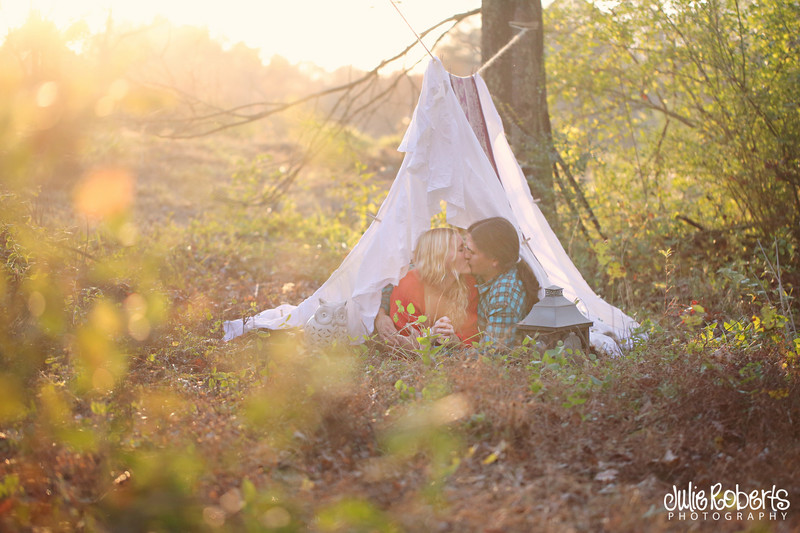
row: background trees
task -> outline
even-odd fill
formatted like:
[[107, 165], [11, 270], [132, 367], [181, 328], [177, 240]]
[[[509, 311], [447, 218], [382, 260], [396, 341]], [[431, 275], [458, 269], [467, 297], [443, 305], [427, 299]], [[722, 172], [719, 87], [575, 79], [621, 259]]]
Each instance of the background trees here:
[[755, 226], [762, 237], [772, 235], [778, 227], [797, 241], [795, 159], [797, 120], [789, 90], [798, 73], [797, 52], [787, 36], [797, 31], [797, 7], [780, 2], [759, 2], [742, 5], [735, 1], [689, 2], [646, 2], [620, 4], [608, 12], [580, 3], [555, 8], [547, 14], [553, 31], [549, 61], [557, 117], [565, 143], [581, 147], [574, 159], [593, 158], [593, 154], [606, 153], [631, 165], [622, 171], [630, 176], [626, 192], [640, 197], [646, 205], [664, 206], [664, 192], [691, 191], [679, 213], [705, 227], [730, 228], [740, 224]]
[[[798, 112], [792, 95], [798, 77], [797, 42], [798, 6], [788, 2], [719, 0], [703, 2], [649, 0], [613, 5], [561, 0], [543, 10], [539, 0], [502, 0], [483, 5], [483, 26], [462, 25], [433, 47], [463, 75], [481, 63], [466, 56], [480, 45], [484, 62], [512, 39], [520, 25], [529, 28], [523, 38], [483, 72], [501, 111], [514, 148], [552, 225], [598, 286], [608, 283], [618, 296], [659, 292], [652, 283], [632, 283], [664, 269], [657, 250], [683, 250], [706, 261], [704, 268], [714, 268], [752, 253], [759, 243], [778, 246], [785, 259], [796, 253], [798, 238]], [[260, 202], [278, 198], [307, 173], [300, 167], [317, 154], [332, 154], [325, 145], [334, 133], [353, 155], [382, 138], [386, 144], [367, 157], [381, 174], [390, 179], [398, 157], [381, 164], [374, 156], [387, 157], [415, 102], [419, 76], [408, 71], [389, 72], [392, 62], [365, 73], [346, 68], [330, 74], [310, 65], [293, 65], [278, 56], [263, 65], [256, 51], [241, 45], [224, 48], [202, 30], [174, 27], [162, 20], [138, 29], [110, 23], [103, 35], [90, 36], [78, 26], [62, 33], [43, 20], [34, 21], [9, 35], [2, 49], [8, 88], [25, 83], [27, 114], [12, 113], [14, 121], [29, 116], [39, 122], [35, 127], [5, 130], [7, 151], [4, 160], [9, 178], [17, 171], [13, 162], [30, 156], [33, 145], [54, 156], [36, 158], [40, 174], [57, 162], [69, 174], [80, 173], [76, 129], [127, 127], [169, 138], [189, 137], [237, 127], [231, 135], [250, 136], [254, 152], [277, 150], [270, 158], [289, 170]], [[474, 11], [451, 16], [447, 23], [475, 20]], [[56, 182], [72, 183], [62, 172]]]
[[749, 260], [760, 242], [769, 247], [776, 245], [784, 258], [795, 257], [798, 243], [797, 181], [798, 112], [790, 94], [800, 68], [796, 43], [790, 36], [798, 32], [798, 6], [783, 2], [744, 2], [723, 0], [704, 2], [647, 1], [617, 4], [603, 9], [584, 2], [557, 2], [546, 11], [548, 86], [557, 146], [583, 179], [592, 206], [610, 240], [607, 245], [592, 247], [604, 268], [606, 279], [626, 281], [630, 274], [655, 269], [659, 257], [647, 252], [655, 247], [682, 251], [702, 260], [698, 267], [713, 271], [732, 260]]
[[554, 223], [557, 219], [556, 203], [553, 187], [553, 165], [556, 159], [552, 143], [550, 117], [548, 107], [546, 69], [544, 59], [544, 34], [542, 0], [484, 0], [481, 6], [481, 55], [484, 63], [492, 58], [518, 34], [526, 30], [517, 43], [505, 53], [497, 58], [485, 72], [484, 77], [504, 121], [512, 144], [519, 154], [534, 197], [540, 199], [540, 205], [546, 217]]

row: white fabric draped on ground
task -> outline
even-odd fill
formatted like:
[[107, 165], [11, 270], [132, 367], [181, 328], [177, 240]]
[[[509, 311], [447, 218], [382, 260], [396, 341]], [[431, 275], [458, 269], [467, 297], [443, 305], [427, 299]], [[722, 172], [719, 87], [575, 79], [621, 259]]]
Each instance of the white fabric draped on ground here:
[[429, 229], [432, 216], [440, 212], [442, 201], [446, 202], [447, 223], [463, 228], [480, 219], [495, 216], [505, 217], [517, 226], [523, 241], [521, 256], [532, 268], [542, 287], [561, 286], [565, 297], [578, 303], [579, 308], [594, 324], [590, 331], [590, 341], [595, 348], [618, 353], [617, 341], [628, 338], [637, 325], [635, 321], [594, 293], [567, 255], [533, 199], [522, 171], [505, 137], [502, 122], [484, 82], [478, 75], [454, 80], [469, 80], [476, 91], [482, 113], [483, 132], [474, 129], [475, 117], [468, 118], [454, 86], [459, 87], [435, 57], [427, 67], [418, 104], [399, 150], [406, 153], [400, 169], [376, 218], [340, 266], [314, 294], [298, 305], [282, 305], [245, 319], [224, 322], [225, 341], [254, 328], [278, 329], [303, 326], [314, 313], [321, 299], [330, 302], [347, 302], [349, 335], [356, 338], [371, 334], [383, 287], [397, 282], [406, 273], [414, 245], [420, 234]]

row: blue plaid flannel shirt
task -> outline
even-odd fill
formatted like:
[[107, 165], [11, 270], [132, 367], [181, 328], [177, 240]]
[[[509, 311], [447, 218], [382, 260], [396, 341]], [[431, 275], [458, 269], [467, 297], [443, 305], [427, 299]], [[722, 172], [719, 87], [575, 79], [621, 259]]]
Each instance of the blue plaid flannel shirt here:
[[482, 283], [477, 286], [479, 295], [478, 314], [478, 326], [482, 335], [481, 342], [493, 341], [508, 345], [513, 344], [518, 322], [525, 318], [525, 303], [526, 293], [523, 283], [518, 274], [516, 266], [488, 281]]

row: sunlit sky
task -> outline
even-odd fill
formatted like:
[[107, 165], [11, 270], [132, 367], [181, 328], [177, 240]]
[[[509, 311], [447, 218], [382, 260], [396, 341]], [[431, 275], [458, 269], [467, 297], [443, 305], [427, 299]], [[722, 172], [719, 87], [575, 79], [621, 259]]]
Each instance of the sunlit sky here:
[[[274, 54], [282, 55], [292, 62], [311, 61], [328, 70], [350, 64], [363, 69], [371, 69], [415, 40], [414, 34], [389, 0], [226, 0], [222, 1], [152, 0], [0, 0], [0, 36], [5, 36], [8, 28], [19, 26], [26, 20], [31, 9], [35, 9], [62, 28], [81, 20], [85, 21], [94, 32], [103, 29], [110, 9], [114, 20], [148, 24], [160, 15], [176, 24], [207, 27], [213, 37], [230, 44], [241, 42], [261, 50], [262, 59], [268, 60]], [[396, 5], [418, 34], [447, 16], [479, 8], [482, 0], [402, 0]], [[426, 52], [419, 46], [412, 61], [419, 59]], [[428, 47], [433, 42], [426, 40]]]

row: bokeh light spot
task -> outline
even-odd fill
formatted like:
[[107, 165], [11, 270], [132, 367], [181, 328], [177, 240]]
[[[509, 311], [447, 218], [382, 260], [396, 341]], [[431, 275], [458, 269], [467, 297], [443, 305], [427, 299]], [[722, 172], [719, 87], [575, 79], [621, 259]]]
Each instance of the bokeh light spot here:
[[274, 507], [263, 513], [261, 520], [262, 525], [269, 529], [277, 529], [287, 527], [291, 522], [291, 517], [288, 511], [282, 507]]
[[52, 106], [58, 98], [59, 94], [59, 88], [57, 83], [52, 81], [48, 81], [39, 86], [36, 96], [36, 102], [38, 106], [44, 108]]
[[129, 318], [128, 331], [131, 337], [139, 341], [144, 341], [149, 337], [151, 330], [151, 326], [149, 321], [145, 316], [137, 315], [139, 316]]
[[467, 398], [463, 394], [456, 393], [447, 396], [436, 401], [432, 406], [433, 412], [433, 421], [440, 424], [447, 424], [463, 418], [469, 414], [469, 406]]
[[116, 79], [110, 86], [108, 92], [109, 97], [116, 101], [120, 100], [126, 96], [129, 90], [129, 85], [127, 81], [123, 79]]
[[109, 391], [113, 389], [115, 380], [110, 371], [102, 367], [95, 370], [92, 376], [92, 385], [96, 390]]
[[108, 336], [112, 336], [118, 333], [121, 328], [120, 317], [118, 312], [111, 303], [104, 301], [98, 301], [92, 311], [90, 317], [92, 325], [99, 331]]
[[28, 307], [29, 311], [33, 317], [40, 317], [44, 312], [46, 308], [46, 299], [41, 293], [37, 291], [33, 291], [29, 296], [28, 301]]
[[148, 306], [147, 302], [143, 296], [137, 293], [134, 293], [127, 297], [123, 304], [124, 309], [128, 315], [128, 332], [135, 340], [144, 341], [149, 337], [151, 330], [150, 322], [146, 316]]
[[134, 190], [134, 182], [130, 173], [122, 169], [96, 169], [85, 176], [76, 188], [75, 197], [75, 207], [77, 211], [94, 219], [101, 219], [119, 214], [129, 207], [133, 200]]
[[234, 488], [225, 493], [220, 499], [220, 505], [225, 512], [229, 514], [234, 514], [241, 510], [245, 505], [240, 489]]
[[135, 224], [128, 222], [121, 226], [117, 233], [118, 238], [123, 246], [133, 246], [136, 242], [139, 234], [138, 229]]
[[141, 294], [137, 293], [132, 293], [124, 300], [123, 307], [130, 317], [140, 316], [144, 316], [147, 311], [147, 302]]
[[224, 510], [218, 507], [214, 506], [210, 506], [203, 509], [203, 520], [210, 526], [214, 528], [218, 528], [223, 526], [225, 522], [225, 514]]
[[114, 99], [109, 96], [104, 96], [98, 100], [95, 106], [95, 114], [99, 117], [106, 117], [112, 114], [114, 110], [116, 102]]

